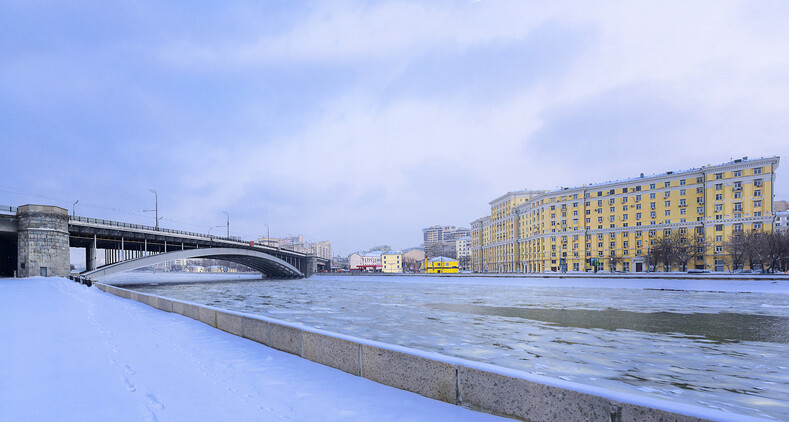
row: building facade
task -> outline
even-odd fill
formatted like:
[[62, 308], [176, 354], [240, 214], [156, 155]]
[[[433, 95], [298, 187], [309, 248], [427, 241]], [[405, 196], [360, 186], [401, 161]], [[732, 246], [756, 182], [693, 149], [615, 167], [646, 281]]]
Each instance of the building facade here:
[[466, 236], [455, 240], [455, 247], [457, 255], [457, 259], [459, 263], [459, 269], [463, 271], [469, 271], [472, 269], [471, 236]]
[[463, 227], [458, 228], [454, 226], [446, 226], [434, 225], [423, 229], [423, 239], [426, 254], [428, 258], [443, 256], [453, 258], [457, 258], [456, 241], [458, 239], [470, 236], [470, 229]]
[[349, 270], [352, 271], [381, 272], [383, 267], [382, 258], [382, 253], [378, 251], [372, 251], [374, 252], [355, 253], [351, 254], [348, 259]]
[[389, 251], [381, 254], [382, 266], [382, 272], [387, 273], [403, 273], [403, 258], [401, 252]]
[[445, 273], [458, 273], [458, 268], [459, 264], [457, 260], [445, 257], [436, 257], [431, 259], [427, 259], [423, 261], [423, 271], [428, 274]]
[[776, 216], [774, 226], [774, 230], [779, 230], [785, 232], [789, 232], [789, 211], [782, 211], [780, 212], [776, 212]]
[[652, 240], [677, 230], [706, 240], [710, 244], [689, 262], [688, 268], [723, 271], [723, 244], [736, 233], [751, 230], [773, 230], [773, 198], [775, 175], [780, 157], [753, 159], [745, 158], [723, 164], [687, 170], [625, 180], [550, 191], [525, 191], [510, 192], [490, 202], [491, 214], [471, 222], [472, 259], [474, 272], [517, 272], [588, 271], [590, 258], [598, 258], [606, 270], [629, 271], [645, 271]]

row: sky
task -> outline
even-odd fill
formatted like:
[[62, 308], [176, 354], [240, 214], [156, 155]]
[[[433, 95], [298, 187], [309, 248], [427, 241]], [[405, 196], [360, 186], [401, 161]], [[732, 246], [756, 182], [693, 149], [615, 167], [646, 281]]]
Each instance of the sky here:
[[[423, 228], [436, 224], [462, 226], [489, 213], [489, 201], [511, 190], [560, 188], [725, 163], [733, 158], [789, 155], [789, 1], [639, 1], [539, 2], [519, 0], [356, 1], [96, 2], [46, 2], [10, 0], [0, 4], [0, 207], [37, 203], [62, 206], [83, 216], [154, 225], [154, 188], [162, 227], [214, 234], [222, 233], [229, 213], [231, 235], [250, 239], [303, 234], [308, 241], [330, 240], [341, 256], [386, 243], [398, 249], [420, 245]], [[777, 172], [776, 199], [789, 200], [789, 164], [782, 163]]]

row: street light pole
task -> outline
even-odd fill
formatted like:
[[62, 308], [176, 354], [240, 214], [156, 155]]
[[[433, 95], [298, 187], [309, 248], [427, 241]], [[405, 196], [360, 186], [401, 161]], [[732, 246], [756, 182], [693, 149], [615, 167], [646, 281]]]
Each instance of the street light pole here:
[[227, 217], [227, 236], [228, 240], [230, 238], [229, 225], [229, 213], [227, 211], [223, 211], [223, 213], [225, 213]]
[[80, 201], [78, 200], [74, 202], [72, 206], [72, 216], [75, 217], [75, 205]]
[[158, 232], [159, 228], [158, 207], [158, 195], [157, 191], [153, 189], [149, 189], [150, 193], [151, 191], [155, 196], [155, 228]]

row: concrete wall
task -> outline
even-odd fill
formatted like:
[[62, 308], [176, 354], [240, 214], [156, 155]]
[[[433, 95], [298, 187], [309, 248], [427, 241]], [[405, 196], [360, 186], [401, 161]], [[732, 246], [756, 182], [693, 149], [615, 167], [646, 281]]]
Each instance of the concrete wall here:
[[[527, 421], [669, 422], [700, 422], [709, 420], [694, 415], [708, 415], [712, 411], [635, 396], [630, 400], [621, 400], [628, 395], [619, 394], [616, 399], [604, 390], [580, 385], [575, 389], [551, 384], [550, 378], [538, 383], [531, 374], [480, 363], [357, 338], [310, 328], [273, 319], [233, 312], [130, 291], [96, 282], [101, 290], [121, 297], [133, 299], [158, 309], [187, 316], [232, 334], [386, 385], [416, 393], [431, 398], [477, 410]], [[684, 409], [687, 414], [676, 413], [665, 409]], [[738, 416], [729, 414], [723, 420], [738, 420]], [[655, 408], [657, 402], [663, 409]]]
[[69, 216], [67, 210], [56, 206], [32, 205], [24, 205], [17, 208], [18, 242], [18, 276], [23, 277], [38, 276], [45, 272], [47, 276], [68, 276], [70, 272], [69, 252], [69, 237], [68, 226]]

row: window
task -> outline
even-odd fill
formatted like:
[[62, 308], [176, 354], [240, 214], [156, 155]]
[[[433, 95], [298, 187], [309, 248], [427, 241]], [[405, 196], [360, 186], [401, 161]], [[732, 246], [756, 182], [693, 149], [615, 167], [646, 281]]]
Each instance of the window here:
[[755, 202], [754, 200], [753, 207], [761, 207], [761, 200], [756, 200]]
[[641, 191], [641, 186], [639, 185], [635, 187], [635, 191]]
[[611, 206], [613, 207], [609, 207], [611, 208], [609, 209], [611, 213], [615, 212], [615, 207]]
[[740, 199], [742, 196], [742, 192], [736, 191], [734, 194], [734, 198], [736, 199]]
[[696, 179], [696, 183], [703, 183], [703, 177], [697, 177]]
[[682, 186], [686, 185], [686, 179], [681, 179], [680, 181], [680, 185]]
[[610, 242], [610, 249], [614, 249], [616, 248], [615, 243], [616, 242]]
[[655, 193], [651, 193], [650, 195], [650, 199], [654, 199], [656, 198], [656, 194]]
[[640, 204], [636, 204], [636, 209], [639, 210], [641, 209], [641, 204], [639, 203]]
[[636, 195], [635, 200], [637, 202], [641, 200], [641, 195], [639, 194], [640, 195]]
[[681, 196], [685, 196], [686, 195], [686, 191], [687, 190], [684, 189], [680, 190], [680, 194]]
[[722, 179], [723, 177], [723, 173], [718, 173], [716, 174], [715, 175], [715, 179], [718, 180]]
[[753, 224], [753, 228], [754, 230], [758, 230], [761, 229], [761, 222], [756, 222], [754, 223]]
[[656, 185], [653, 183], [651, 184], [650, 185], [650, 189], [655, 189]]
[[670, 216], [671, 214], [671, 210], [665, 210], [665, 216]]
[[609, 195], [614, 195], [615, 193], [615, 189], [610, 189], [609, 191]]
[[733, 227], [733, 232], [742, 232], [742, 224], [740, 223], [735, 223]]
[[703, 207], [697, 207], [697, 213], [699, 214], [703, 214]]
[[753, 182], [754, 186], [757, 187], [761, 187], [762, 185], [762, 179], [755, 179]]
[[724, 205], [720, 204], [716, 204], [714, 208], [715, 212], [721, 212], [722, 210], [722, 206]]
[[716, 215], [715, 218], [716, 220], [720, 220], [724, 217], [721, 215]]
[[664, 181], [664, 187], [670, 187], [670, 181], [666, 181], [665, 183]]
[[680, 214], [682, 215], [686, 215], [686, 210], [688, 209], [684, 208], [681, 208], [680, 210]]
[[654, 211], [650, 212], [650, 218], [654, 219], [655, 217], [656, 219], [656, 213], [657, 212]]
[[761, 190], [754, 190], [754, 196], [758, 197], [761, 196]]
[[[680, 199], [680, 206], [683, 207], [687, 206], [686, 199], [682, 198], [684, 199]], [[669, 202], [668, 200], [667, 202]]]
[[611, 222], [615, 221], [615, 217], [616, 216], [612, 215], [610, 216], [609, 217], [609, 221]]
[[734, 177], [741, 177], [742, 173], [740, 170], [736, 170], [738, 171], [734, 171]]
[[602, 215], [601, 217], [600, 215], [598, 218], [598, 223], [602, 223], [603, 219]]
[[664, 206], [666, 207], [670, 207], [670, 200], [668, 200], [664, 202]]
[[741, 182], [739, 181], [735, 181], [733, 185], [733, 189], [736, 190], [741, 190], [742, 188]]
[[762, 169], [760, 168], [754, 168], [753, 170], [753, 174], [760, 174], [762, 173]]
[[626, 187], [625, 186], [622, 190], [623, 193], [627, 193], [628, 192], [628, 188]]
[[609, 205], [611, 205], [615, 203], [615, 199], [613, 198], [612, 197], [609, 201]]
[[722, 251], [722, 246], [715, 246], [715, 253], [721, 253]]
[[762, 215], [761, 211], [756, 211], [758, 212], [754, 212], [754, 217], [760, 217]]
[[610, 233], [610, 239], [614, 240], [616, 235], [614, 234], [616, 233]]
[[597, 203], [598, 206], [602, 206], [603, 205], [603, 201], [602, 200], [598, 200]]
[[722, 190], [723, 184], [721, 183], [717, 183], [719, 184], [715, 184], [715, 190]]
[[629, 241], [623, 241], [623, 248], [628, 248], [629, 246]]
[[697, 187], [696, 191], [698, 195], [699, 194], [703, 194], [704, 190], [703, 187]]
[[598, 240], [602, 240], [603, 238], [603, 234], [598, 234]]
[[623, 211], [627, 211], [628, 209], [628, 207], [629, 206], [625, 205], [622, 207]]
[[737, 212], [741, 212], [742, 210], [742, 203], [740, 202], [736, 203], [734, 203], [734, 211]]
[[721, 200], [723, 199], [722, 194], [717, 194], [716, 193], [715, 198], [716, 201]]

